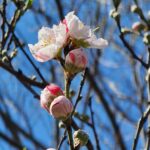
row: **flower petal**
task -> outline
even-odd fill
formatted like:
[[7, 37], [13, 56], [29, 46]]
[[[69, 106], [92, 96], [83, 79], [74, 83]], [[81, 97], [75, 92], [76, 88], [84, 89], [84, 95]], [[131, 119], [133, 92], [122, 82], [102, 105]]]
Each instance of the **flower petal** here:
[[47, 27], [43, 27], [39, 30], [38, 35], [38, 40], [41, 41], [48, 43], [51, 43], [55, 41], [55, 35], [53, 29]]
[[90, 27], [89, 26], [85, 26], [81, 20], [75, 15], [74, 16], [74, 12], [71, 12], [67, 14], [65, 18], [65, 19], [67, 23], [67, 28], [68, 26], [70, 36], [77, 39], [87, 39], [91, 33]]
[[108, 41], [102, 38], [98, 38], [98, 40], [95, 35], [90, 38], [86, 40], [89, 44], [90, 45], [89, 48], [95, 48], [102, 49], [106, 47], [107, 45], [108, 47]]
[[64, 45], [67, 39], [66, 25], [62, 23], [58, 24], [60, 25], [55, 25], [54, 24], [53, 29], [56, 39], [56, 44], [59, 45], [60, 48]]
[[28, 45], [30, 50], [32, 54], [35, 59], [41, 62], [43, 62], [47, 61], [56, 57], [59, 52], [59, 50], [57, 46], [58, 45], [53, 44], [46, 46], [47, 47], [41, 46], [39, 43], [34, 45], [30, 44]]

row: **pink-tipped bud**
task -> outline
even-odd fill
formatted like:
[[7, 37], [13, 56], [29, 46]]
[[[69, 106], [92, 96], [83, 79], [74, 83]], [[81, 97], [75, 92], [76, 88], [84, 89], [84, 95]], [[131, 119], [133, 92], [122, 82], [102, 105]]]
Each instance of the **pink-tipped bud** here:
[[65, 63], [66, 70], [70, 73], [73, 74], [83, 71], [86, 67], [87, 63], [87, 59], [86, 55], [82, 49], [76, 49], [71, 51], [67, 54], [66, 58]]
[[51, 85], [47, 85], [41, 93], [40, 99], [41, 107], [45, 108], [48, 112], [49, 111], [49, 107], [53, 100], [57, 97], [61, 95], [63, 95], [63, 93], [62, 89], [58, 86], [54, 84], [49, 84]]
[[144, 28], [145, 27], [143, 23], [139, 22], [135, 22], [134, 24], [133, 22], [132, 29], [133, 31], [138, 32], [142, 31]]
[[73, 106], [70, 100], [69, 100], [64, 96], [60, 96], [56, 98], [55, 98], [51, 104], [50, 107], [50, 111], [51, 115], [55, 117], [57, 119], [66, 120], [69, 116], [73, 110]]

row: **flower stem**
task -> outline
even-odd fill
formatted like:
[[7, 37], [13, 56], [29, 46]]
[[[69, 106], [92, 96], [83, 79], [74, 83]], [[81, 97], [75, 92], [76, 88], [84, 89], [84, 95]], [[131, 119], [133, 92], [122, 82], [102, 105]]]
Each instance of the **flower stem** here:
[[[68, 137], [70, 148], [70, 150], [74, 150], [73, 141], [72, 135], [72, 131], [70, 123], [66, 123], [67, 133], [68, 133]], [[70, 120], [70, 119], [69, 118], [69, 120]]]
[[65, 95], [69, 100], [69, 93], [71, 82], [70, 78], [66, 76], [65, 79]]
[[[70, 147], [70, 150], [74, 150], [73, 142], [72, 133], [71, 122], [71, 118], [70, 117], [64, 122], [66, 125], [66, 127], [68, 135], [68, 139]], [[64, 72], [65, 78], [65, 96], [69, 99], [70, 98], [69, 94], [71, 82], [71, 78], [69, 78]]]

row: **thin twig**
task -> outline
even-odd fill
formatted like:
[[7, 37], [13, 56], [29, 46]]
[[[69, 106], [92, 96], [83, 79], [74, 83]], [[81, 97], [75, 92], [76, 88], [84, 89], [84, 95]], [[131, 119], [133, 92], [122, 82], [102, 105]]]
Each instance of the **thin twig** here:
[[38, 82], [31, 79], [25, 76], [22, 72], [18, 71], [16, 71], [12, 68], [6, 64], [0, 61], [0, 67], [1, 67], [6, 70], [13, 75], [18, 79], [21, 81], [25, 82], [31, 85], [36, 86], [40, 88], [43, 88], [47, 85], [44, 83]]
[[65, 130], [63, 135], [57, 148], [57, 150], [61, 150], [60, 149], [67, 136], [66, 135], [67, 130]]
[[97, 134], [95, 126], [94, 115], [94, 113], [92, 109], [92, 105], [91, 96], [89, 99], [89, 105], [91, 116], [92, 122], [92, 126], [93, 132], [95, 137], [97, 150], [100, 150], [101, 149], [100, 146]]
[[69, 100], [70, 96], [69, 95], [71, 94], [69, 94], [70, 92], [71, 79], [70, 78], [66, 76], [65, 79], [65, 95]]
[[86, 76], [87, 68], [86, 68], [84, 72], [82, 81], [81, 81], [78, 93], [74, 107], [74, 109], [72, 113], [73, 114], [77, 106], [77, 105], [81, 99], [82, 98], [81, 95], [82, 90], [84, 85]]
[[141, 129], [142, 129], [144, 124], [147, 120], [147, 119], [150, 114], [150, 105], [143, 114], [142, 116], [138, 122], [136, 132], [133, 143], [132, 150], [136, 150], [137, 144], [139, 137]]
[[107, 101], [104, 96], [101, 90], [98, 86], [95, 80], [92, 75], [88, 70], [87, 73], [87, 78], [88, 80], [91, 85], [91, 86], [96, 93], [99, 98], [99, 99], [101, 102], [106, 111], [106, 113], [107, 113], [113, 127], [115, 132], [116, 138], [117, 141], [120, 146], [120, 147], [122, 150], [126, 150], [125, 144], [122, 136], [118, 125], [116, 121], [115, 115], [114, 114], [110, 108], [107, 102]]
[[72, 129], [70, 124], [66, 124], [66, 127], [68, 135], [69, 142], [70, 148], [70, 150], [74, 150], [73, 141], [72, 133]]
[[[143, 66], [144, 67], [147, 69], [148, 69], [148, 65], [140, 58], [138, 57], [131, 46], [129, 45], [124, 36], [126, 36], [122, 33], [121, 28], [121, 26], [120, 19], [116, 19], [116, 23], [120, 33], [120, 36], [119, 36], [122, 42], [127, 49], [131, 54], [133, 58], [139, 61]], [[116, 2], [113, 0], [114, 4]]]
[[150, 148], [150, 127], [148, 127], [148, 131], [147, 134], [148, 134], [146, 146], [145, 150], [149, 150]]
[[61, 2], [61, 0], [56, 0], [55, 3], [56, 1], [57, 8], [59, 15], [59, 16], [62, 21], [64, 17], [63, 10]]
[[2, 9], [3, 18], [2, 25], [1, 24], [2, 34], [2, 38], [1, 45], [1, 49], [3, 49], [5, 44], [4, 45], [5, 31], [5, 26], [6, 14], [6, 10], [7, 0], [4, 0], [3, 3], [3, 8], [2, 6], [3, 11]]
[[[68, 139], [70, 147], [70, 150], [74, 150], [73, 141], [72, 133], [71, 122], [71, 116], [65, 121], [64, 122], [65, 126], [66, 124], [66, 128], [68, 135]], [[65, 95], [69, 100], [70, 87], [71, 83], [71, 79], [67, 76], [66, 75], [64, 71], [65, 81]]]
[[[15, 43], [18, 47], [19, 45], [19, 47], [22, 51], [33, 67], [37, 73], [44, 83], [47, 83], [43, 76], [39, 70], [31, 59], [28, 55], [24, 49], [22, 45], [18, 39], [16, 35], [13, 30], [11, 30], [12, 36], [13, 36], [16, 43]], [[11, 26], [5, 18], [5, 21], [8, 27], [11, 28], [13, 28]], [[3, 17], [3, 14], [0, 10], [0, 13]]]

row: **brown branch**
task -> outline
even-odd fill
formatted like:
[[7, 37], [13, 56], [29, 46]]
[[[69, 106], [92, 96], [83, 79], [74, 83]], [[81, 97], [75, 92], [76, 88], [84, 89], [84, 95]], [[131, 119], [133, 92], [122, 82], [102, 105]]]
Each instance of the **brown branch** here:
[[135, 54], [133, 49], [132, 48], [125, 39], [124, 35], [120, 30], [120, 38], [122, 41], [124, 45], [128, 50], [131, 54], [133, 58], [137, 60], [147, 69], [148, 69], [148, 65], [140, 58]]
[[138, 122], [136, 132], [133, 143], [132, 150], [136, 150], [137, 144], [139, 137], [141, 129], [142, 129], [144, 124], [147, 120], [147, 119], [150, 114], [150, 105], [143, 114], [142, 116]]
[[122, 33], [121, 28], [121, 26], [120, 19], [117, 19], [115, 20], [120, 33], [120, 36], [119, 36], [122, 42], [127, 49], [131, 54], [133, 58], [137, 60], [147, 69], [148, 69], [148, 65], [140, 58], [138, 57], [131, 46], [129, 45], [124, 36], [126, 36]]
[[92, 123], [92, 129], [95, 137], [97, 150], [100, 150], [101, 149], [100, 146], [97, 133], [96, 131], [94, 117], [94, 113], [92, 109], [92, 105], [91, 96], [89, 99], [89, 105], [91, 117]]
[[45, 13], [41, 8], [37, 9], [33, 6], [32, 5], [31, 9], [35, 14], [36, 15], [35, 18], [37, 15], [37, 13], [45, 17], [45, 18], [49, 25], [50, 23], [51, 25], [52, 19], [52, 18]]
[[150, 31], [150, 24], [148, 20], [146, 18], [144, 14], [137, 1], [134, 1], [138, 8], [139, 8], [140, 12], [141, 13], [138, 13], [139, 16], [142, 21], [145, 22], [145, 23]]
[[66, 138], [67, 138], [66, 133], [68, 131], [65, 130], [63, 135], [61, 139], [59, 144], [58, 145], [57, 150], [60, 150], [61, 147]]
[[150, 127], [148, 127], [148, 131], [147, 134], [148, 136], [146, 146], [145, 150], [149, 150], [150, 148]]
[[120, 146], [120, 147], [122, 150], [126, 150], [125, 144], [122, 137], [119, 127], [116, 121], [115, 116], [109, 107], [109, 106], [106, 100], [97, 84], [93, 77], [89, 71], [87, 71], [87, 78], [89, 82], [91, 85], [91, 86], [96, 93], [99, 98], [100, 101], [101, 99], [101, 102], [106, 111], [107, 114], [110, 120], [115, 132], [116, 138], [117, 141]]
[[6, 14], [6, 10], [7, 0], [4, 0], [2, 5], [3, 7], [2, 8], [3, 20], [1, 26], [2, 31], [2, 35], [1, 48], [3, 49], [4, 48], [4, 44], [5, 32], [5, 26]]
[[60, 19], [63, 20], [64, 19], [63, 8], [60, 0], [57, 0], [55, 1], [56, 3], [59, 14]]
[[8, 114], [1, 111], [0, 110], [0, 114], [4, 121], [6, 125], [10, 127], [10, 128], [15, 130], [15, 131], [20, 133], [28, 139], [30, 139], [34, 144], [43, 149], [45, 148], [42, 144], [33, 137], [28, 133], [25, 131], [18, 125], [14, 122]]
[[0, 137], [5, 140], [5, 141], [9, 143], [13, 146], [21, 150], [21, 148], [22, 150], [24, 146], [22, 146], [19, 144], [17, 143], [19, 142], [16, 142], [9, 137], [4, 134], [4, 133], [0, 131]]
[[[18, 47], [19, 45], [19, 47], [22, 51], [33, 67], [39, 76], [43, 81], [43, 82], [47, 83], [40, 71], [36, 66], [29, 56], [28, 55], [24, 49], [22, 45], [14, 32], [14, 30], [10, 30], [12, 34], [12, 35], [14, 38], [15, 43]], [[13, 28], [12, 27], [8, 22], [6, 19], [4, 20], [9, 28]], [[3, 17], [3, 14], [0, 10], [0, 13]]]
[[47, 85], [44, 83], [35, 81], [25, 76], [22, 72], [16, 71], [12, 68], [4, 63], [0, 61], [0, 67], [1, 67], [6, 70], [13, 75], [18, 79], [23, 82], [26, 82], [28, 84], [39, 87], [39, 88], [43, 88]]
[[79, 89], [76, 100], [74, 107], [74, 109], [72, 113], [73, 114], [77, 106], [77, 105], [81, 99], [82, 98], [81, 94], [85, 81], [87, 69], [87, 67], [84, 72], [82, 81], [81, 81]]

